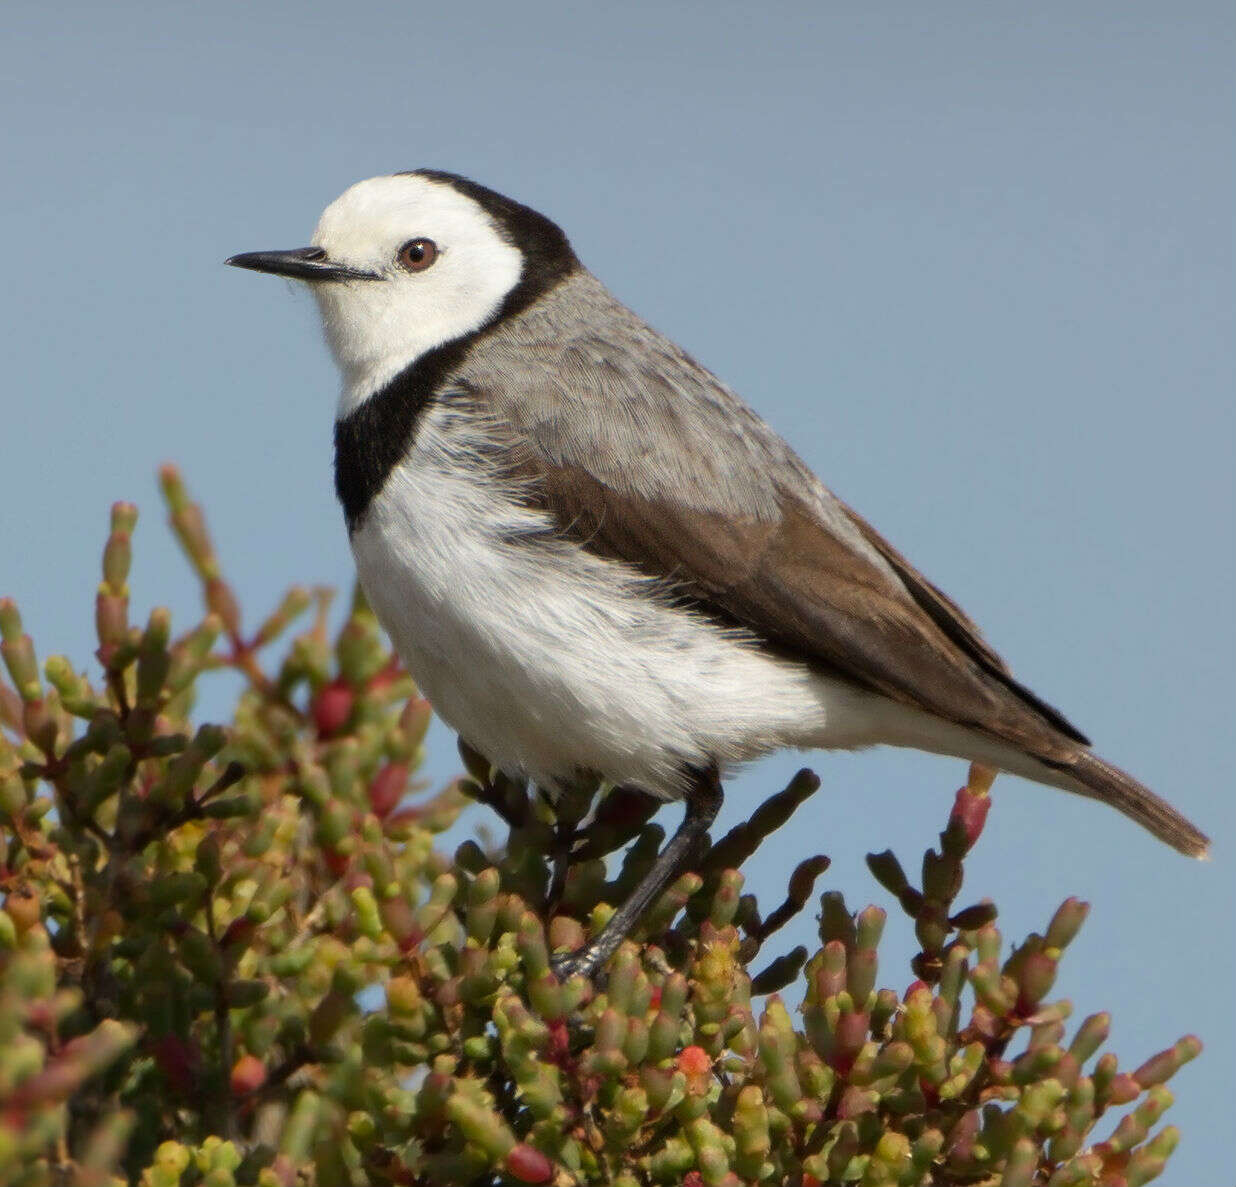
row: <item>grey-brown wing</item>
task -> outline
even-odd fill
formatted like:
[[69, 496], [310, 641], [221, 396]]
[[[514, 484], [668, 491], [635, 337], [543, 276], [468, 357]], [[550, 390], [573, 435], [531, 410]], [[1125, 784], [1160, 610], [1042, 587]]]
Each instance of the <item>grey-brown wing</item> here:
[[626, 328], [611, 310], [608, 331], [543, 343], [553, 365], [521, 366], [519, 352], [465, 381], [491, 410], [498, 437], [509, 444], [511, 466], [526, 480], [529, 496], [552, 513], [561, 532], [667, 580], [704, 609], [865, 688], [1008, 740], [1049, 761], [1066, 757], [1083, 738], [1060, 714], [1018, 684], [969, 619], [872, 529], [826, 490], [778, 436], [714, 377], [618, 306], [636, 324]]
[[1072, 748], [1060, 748], [1062, 734], [1077, 742], [1084, 739], [1055, 711], [1015, 682], [987, 645], [971, 646], [969, 621], [944, 616], [951, 603], [915, 574], [928, 600], [926, 608], [906, 589], [890, 588], [884, 573], [822, 524], [809, 507], [787, 495], [777, 522], [738, 521], [668, 500], [656, 501], [615, 490], [581, 467], [545, 467], [535, 488], [562, 528], [593, 547], [674, 582], [676, 588], [704, 608], [860, 686], [1015, 743], [1042, 758], [1064, 757]]

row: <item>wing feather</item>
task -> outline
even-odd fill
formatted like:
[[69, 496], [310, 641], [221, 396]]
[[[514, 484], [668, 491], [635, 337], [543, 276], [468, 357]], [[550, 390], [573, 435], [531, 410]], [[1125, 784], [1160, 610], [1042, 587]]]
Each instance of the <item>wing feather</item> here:
[[564, 335], [550, 321], [530, 346], [528, 323], [505, 346], [500, 332], [488, 344], [485, 363], [464, 369], [459, 381], [489, 412], [495, 440], [532, 500], [551, 513], [559, 529], [585, 545], [668, 581], [705, 611], [856, 684], [1016, 744], [1048, 762], [1068, 762], [1084, 738], [1062, 715], [1020, 685], [968, 617], [864, 521], [825, 489], [782, 439], [716, 378], [602, 291], [582, 293], [582, 300], [610, 302], [597, 316], [569, 319], [574, 331]]

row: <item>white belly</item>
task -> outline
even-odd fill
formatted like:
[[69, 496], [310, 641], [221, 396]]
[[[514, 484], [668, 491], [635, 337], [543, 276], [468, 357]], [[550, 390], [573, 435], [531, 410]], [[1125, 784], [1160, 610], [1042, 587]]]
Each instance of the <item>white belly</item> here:
[[668, 797], [679, 793], [684, 765], [717, 762], [722, 769], [780, 747], [864, 745], [872, 741], [871, 697], [760, 650], [748, 636], [726, 630], [668, 601], [655, 585], [623, 564], [599, 558], [554, 535], [548, 517], [509, 498], [474, 452], [461, 446], [459, 421], [439, 405], [425, 414], [412, 455], [391, 476], [351, 541], [363, 589], [406, 665], [441, 717], [502, 770], [527, 776], [549, 790], [585, 770]]

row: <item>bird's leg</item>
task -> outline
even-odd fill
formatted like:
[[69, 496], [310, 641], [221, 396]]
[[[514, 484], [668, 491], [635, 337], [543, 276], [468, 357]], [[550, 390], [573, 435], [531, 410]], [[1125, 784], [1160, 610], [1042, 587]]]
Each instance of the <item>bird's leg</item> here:
[[555, 796], [540, 788], [540, 794], [556, 818], [552, 848], [552, 877], [546, 897], [546, 914], [551, 917], [556, 911], [564, 894], [571, 856], [578, 833], [580, 821], [587, 815], [600, 782], [598, 778], [581, 774], [575, 782], [559, 789]]
[[575, 822], [561, 821], [556, 824], [554, 838], [552, 875], [549, 889], [546, 896], [546, 910], [548, 916], [555, 913], [561, 902], [565, 889], [571, 851], [576, 833]]
[[705, 770], [693, 769], [691, 785], [685, 797], [685, 814], [677, 830], [658, 856], [650, 870], [593, 941], [577, 952], [555, 957], [552, 962], [554, 972], [561, 979], [575, 975], [591, 976], [607, 961], [667, 888], [689, 868], [699, 844], [714, 821], [721, 805], [723, 794], [718, 771], [713, 767]]

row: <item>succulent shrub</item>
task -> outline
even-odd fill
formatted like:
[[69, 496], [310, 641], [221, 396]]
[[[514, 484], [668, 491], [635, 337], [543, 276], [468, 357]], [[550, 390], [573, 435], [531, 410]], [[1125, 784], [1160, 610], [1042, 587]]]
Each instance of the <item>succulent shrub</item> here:
[[[89, 675], [58, 655], [39, 665], [14, 603], [0, 600], [3, 657], [9, 679], [0, 694], [0, 1183], [34, 1185], [427, 1184], [700, 1185], [1144, 1184], [1161, 1172], [1178, 1134], [1158, 1121], [1173, 1099], [1165, 1082], [1201, 1048], [1191, 1035], [1126, 1072], [1109, 1051], [1106, 1013], [1071, 1024], [1069, 1002], [1050, 999], [1058, 961], [1086, 918], [1086, 904], [1069, 898], [1037, 933], [1009, 948], [989, 902], [958, 906], [965, 856], [984, 830], [990, 778], [974, 769], [914, 886], [892, 852], [870, 855], [871, 872], [916, 927], [909, 989], [880, 987], [881, 906], [852, 911], [838, 890], [814, 891], [829, 859], [802, 861], [779, 901], [765, 911], [745, 888], [741, 865], [818, 787], [806, 771], [704, 850], [595, 981], [557, 979], [550, 960], [596, 932], [647, 868], [663, 839], [654, 801], [629, 788], [584, 787], [552, 804], [461, 746], [462, 776], [438, 791], [414, 782], [431, 711], [393, 657], [360, 596], [332, 638], [328, 591], [293, 588], [257, 627], [246, 626], [197, 508], [170, 467], [161, 478], [172, 527], [203, 585], [204, 617], [177, 635], [165, 609], [130, 624], [128, 577], [136, 508], [114, 506], [94, 610], [99, 646]], [[242, 677], [232, 719], [223, 726], [194, 720], [197, 683], [222, 669]], [[818, 904], [819, 947], [779, 951], [776, 933], [811, 902]], [[449, 854], [438, 839], [472, 800], [485, 827]]]

